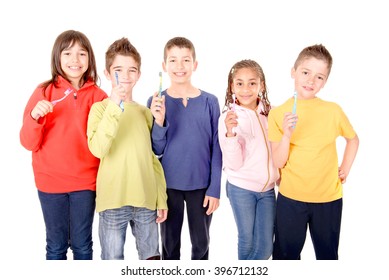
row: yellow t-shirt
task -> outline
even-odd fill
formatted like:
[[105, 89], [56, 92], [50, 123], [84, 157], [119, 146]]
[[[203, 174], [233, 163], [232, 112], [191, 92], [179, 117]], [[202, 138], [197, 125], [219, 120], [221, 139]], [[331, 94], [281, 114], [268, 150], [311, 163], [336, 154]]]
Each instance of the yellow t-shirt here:
[[[332, 102], [328, 102], [318, 98], [308, 100], [298, 100], [296, 113], [298, 117], [298, 121], [290, 141], [290, 148], [288, 160], [285, 165], [281, 170], [281, 183], [279, 188], [279, 192], [286, 197], [299, 201], [316, 203], [333, 201], [342, 197], [342, 185], [338, 175], [338, 162], [336, 146], [336, 140], [338, 136], [342, 136], [351, 139], [357, 136], [347, 117], [339, 106]], [[282, 126], [284, 114], [292, 111], [293, 103], [293, 97], [279, 107], [275, 107], [270, 111], [268, 120], [269, 126], [269, 140], [272, 142], [279, 142], [283, 134], [283, 130]]]

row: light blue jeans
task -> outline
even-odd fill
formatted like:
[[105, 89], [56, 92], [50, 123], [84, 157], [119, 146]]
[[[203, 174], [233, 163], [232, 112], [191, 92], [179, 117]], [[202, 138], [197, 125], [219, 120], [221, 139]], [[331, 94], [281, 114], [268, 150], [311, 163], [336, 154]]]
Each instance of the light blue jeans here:
[[126, 233], [129, 222], [131, 227], [133, 236], [135, 237], [138, 254], [140, 260], [144, 260], [156, 256], [160, 256], [159, 249], [159, 238], [158, 225], [156, 222], [157, 214], [156, 210], [151, 210], [144, 208], [125, 206], [120, 208], [106, 210], [99, 213], [99, 235], [102, 252], [101, 257], [102, 260], [124, 260], [124, 246], [126, 238]]
[[267, 260], [271, 257], [273, 248], [273, 242], [276, 202], [274, 189], [264, 192], [254, 192], [240, 188], [232, 184], [227, 181], [226, 186], [227, 196], [229, 199], [231, 205], [238, 231], [238, 256], [239, 260]]

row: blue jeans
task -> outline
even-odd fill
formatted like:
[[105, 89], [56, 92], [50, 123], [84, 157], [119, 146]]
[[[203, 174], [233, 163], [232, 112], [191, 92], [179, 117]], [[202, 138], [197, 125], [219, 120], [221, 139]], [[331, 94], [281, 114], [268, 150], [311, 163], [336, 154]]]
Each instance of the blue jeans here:
[[239, 260], [268, 260], [272, 254], [273, 246], [273, 240], [276, 204], [274, 189], [264, 192], [254, 192], [240, 188], [232, 184], [227, 181], [226, 185], [227, 193], [231, 205], [238, 231], [238, 256]]
[[66, 260], [68, 247], [72, 248], [74, 260], [91, 260], [93, 256], [92, 243], [92, 227], [95, 210], [95, 191], [81, 191], [65, 193], [46, 193], [39, 191], [38, 192], [46, 228], [46, 260]]
[[116, 209], [109, 209], [99, 213], [99, 234], [102, 252], [101, 257], [102, 260], [124, 260], [124, 246], [126, 238], [126, 234], [128, 223], [130, 223], [132, 233], [136, 240], [136, 247], [138, 251], [139, 260], [145, 260], [149, 258], [160, 256], [159, 249], [159, 239], [158, 224], [156, 223], [157, 211], [144, 208], [128, 206], [124, 206]]

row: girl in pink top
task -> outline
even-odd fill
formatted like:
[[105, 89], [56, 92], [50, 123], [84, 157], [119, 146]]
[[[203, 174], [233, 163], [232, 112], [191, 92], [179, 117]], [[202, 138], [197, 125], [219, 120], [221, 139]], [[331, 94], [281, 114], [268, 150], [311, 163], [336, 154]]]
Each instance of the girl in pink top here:
[[231, 69], [228, 76], [228, 85], [225, 100], [225, 109], [219, 120], [219, 140], [223, 158], [223, 169], [227, 176], [226, 190], [233, 212], [238, 231], [238, 259], [243, 260], [266, 260], [271, 257], [273, 246], [273, 232], [275, 216], [275, 192], [274, 187], [279, 177], [279, 173], [273, 164], [267, 133], [268, 128], [267, 117], [271, 107], [267, 95], [265, 76], [262, 69], [258, 63], [252, 60], [243, 60], [236, 63]]

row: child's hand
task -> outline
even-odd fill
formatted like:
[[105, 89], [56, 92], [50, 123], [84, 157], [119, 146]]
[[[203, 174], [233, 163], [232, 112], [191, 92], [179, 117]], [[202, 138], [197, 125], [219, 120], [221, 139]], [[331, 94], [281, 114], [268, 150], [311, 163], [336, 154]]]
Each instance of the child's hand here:
[[345, 172], [340, 167], [338, 170], [338, 176], [340, 179], [342, 184], [346, 183], [346, 180], [347, 176]]
[[30, 114], [33, 119], [38, 120], [39, 118], [44, 116], [51, 112], [53, 112], [53, 105], [50, 101], [44, 100], [40, 100], [33, 109]]
[[157, 216], [156, 223], [161, 223], [165, 221], [167, 219], [168, 209], [158, 209], [157, 212]]
[[206, 195], [203, 202], [203, 206], [204, 208], [208, 206], [208, 208], [206, 212], [207, 215], [211, 215], [214, 211], [216, 211], [219, 206], [219, 200], [220, 199], [209, 196]]
[[120, 84], [114, 87], [113, 86], [111, 93], [110, 98], [113, 102], [119, 106], [122, 100], [123, 101], [124, 101], [126, 97], [125, 88]]
[[157, 92], [153, 94], [152, 102], [150, 108], [151, 111], [156, 123], [160, 126], [162, 127], [164, 122], [166, 110], [165, 105], [165, 97], [164, 95], [161, 97], [158, 96], [158, 92]]
[[224, 120], [226, 127], [227, 131], [226, 135], [227, 137], [231, 137], [235, 135], [233, 132], [233, 128], [236, 127], [237, 127], [238, 123], [237, 118], [238, 118], [235, 112], [233, 111], [228, 111], [226, 115], [225, 122]]
[[289, 112], [288, 112], [284, 114], [283, 127], [284, 135], [290, 138], [296, 126], [298, 119], [297, 115]]

